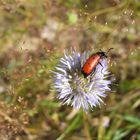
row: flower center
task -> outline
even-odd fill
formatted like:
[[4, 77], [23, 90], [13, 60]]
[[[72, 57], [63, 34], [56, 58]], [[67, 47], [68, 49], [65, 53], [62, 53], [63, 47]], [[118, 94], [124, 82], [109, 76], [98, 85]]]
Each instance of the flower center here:
[[83, 73], [72, 73], [74, 74], [69, 76], [70, 79], [69, 84], [71, 85], [73, 92], [79, 93], [84, 92], [88, 92], [88, 89], [86, 85], [89, 85], [90, 83], [90, 76], [87, 78], [83, 78], [85, 77], [81, 74]]

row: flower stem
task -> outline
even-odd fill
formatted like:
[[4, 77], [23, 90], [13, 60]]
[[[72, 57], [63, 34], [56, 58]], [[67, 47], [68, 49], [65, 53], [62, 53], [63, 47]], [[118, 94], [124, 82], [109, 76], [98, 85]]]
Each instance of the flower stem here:
[[79, 127], [79, 124], [81, 124], [81, 112], [79, 112], [75, 118], [66, 129], [64, 132], [65, 133], [63, 133], [55, 140], [62, 140], [71, 132], [75, 130], [75, 129]]
[[89, 130], [88, 120], [87, 115], [84, 111], [83, 113], [83, 117], [84, 123], [84, 131], [86, 136], [86, 140], [92, 140]]

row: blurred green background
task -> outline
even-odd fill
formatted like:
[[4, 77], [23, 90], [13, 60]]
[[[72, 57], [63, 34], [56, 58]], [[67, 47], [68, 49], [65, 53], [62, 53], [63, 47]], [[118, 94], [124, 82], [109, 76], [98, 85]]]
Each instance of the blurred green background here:
[[[140, 140], [140, 0], [0, 0], [0, 140], [75, 140]], [[116, 79], [112, 86], [113, 93], [108, 93], [105, 103], [101, 108], [97, 107], [92, 111], [85, 115], [82, 111], [76, 111], [70, 106], [62, 106], [59, 100], [54, 97], [58, 94], [51, 90], [52, 80], [50, 70], [54, 70], [60, 59], [63, 55], [65, 49], [69, 50], [74, 49], [81, 53], [87, 50], [95, 52], [101, 49], [105, 51], [112, 47], [115, 49], [110, 54], [110, 70]]]

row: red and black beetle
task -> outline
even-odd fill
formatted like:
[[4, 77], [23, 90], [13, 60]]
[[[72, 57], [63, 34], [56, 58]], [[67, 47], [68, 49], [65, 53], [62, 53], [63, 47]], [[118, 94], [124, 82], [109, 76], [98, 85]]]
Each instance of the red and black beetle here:
[[82, 74], [83, 74], [85, 78], [90, 75], [90, 74], [96, 70], [96, 66], [99, 64], [103, 67], [100, 61], [100, 60], [109, 57], [107, 55], [110, 50], [114, 48], [110, 48], [107, 52], [105, 52], [101, 50], [100, 51], [96, 53], [91, 55], [86, 61], [82, 68]]

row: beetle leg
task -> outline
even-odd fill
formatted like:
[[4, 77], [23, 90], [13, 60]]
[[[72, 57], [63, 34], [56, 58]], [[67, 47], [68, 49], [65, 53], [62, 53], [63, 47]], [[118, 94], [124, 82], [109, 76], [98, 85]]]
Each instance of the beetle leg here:
[[[91, 74], [94, 76], [95, 74], [96, 68], [94, 68]], [[92, 80], [90, 76], [90, 78], [90, 83]]]
[[101, 62], [98, 63], [100, 64], [102, 68], [101, 72], [103, 75], [103, 71], [102, 73], [103, 69], [103, 64], [102, 66]]
[[96, 68], [94, 68], [92, 72], [92, 74], [96, 75], [95, 74]]

